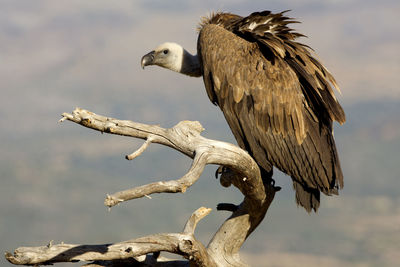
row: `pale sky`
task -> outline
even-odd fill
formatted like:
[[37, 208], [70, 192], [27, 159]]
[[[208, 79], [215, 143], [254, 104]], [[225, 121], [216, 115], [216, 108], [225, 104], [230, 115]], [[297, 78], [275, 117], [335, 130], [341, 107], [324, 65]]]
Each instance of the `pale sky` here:
[[[196, 46], [196, 26], [201, 16], [216, 10], [231, 11], [244, 16], [254, 11], [269, 9], [276, 11], [291, 9], [289, 15], [303, 22], [299, 25], [293, 25], [296, 29], [310, 37], [302, 41], [313, 47], [321, 59], [336, 77], [342, 89], [343, 99], [347, 102], [375, 99], [400, 99], [398, 84], [400, 83], [400, 25], [398, 21], [400, 6], [398, 1], [343, 1], [337, 0], [323, 1], [147, 1], [61, 1], [41, 0], [37, 1], [0, 1], [0, 31], [1, 53], [0, 75], [3, 89], [13, 98], [12, 90], [17, 90], [19, 94], [26, 95], [32, 86], [42, 91], [44, 83], [56, 75], [62, 76], [60, 81], [79, 84], [92, 83], [95, 77], [101, 84], [108, 82], [117, 86], [121, 85], [143, 87], [143, 80], [136, 77], [149, 77], [139, 67], [140, 56], [163, 41], [174, 41], [180, 43], [193, 53]], [[163, 83], [174, 83], [175, 76], [167, 74]], [[182, 85], [193, 86], [192, 81], [184, 81]], [[146, 86], [153, 87], [161, 84], [150, 84]], [[57, 98], [56, 93], [47, 96]]]

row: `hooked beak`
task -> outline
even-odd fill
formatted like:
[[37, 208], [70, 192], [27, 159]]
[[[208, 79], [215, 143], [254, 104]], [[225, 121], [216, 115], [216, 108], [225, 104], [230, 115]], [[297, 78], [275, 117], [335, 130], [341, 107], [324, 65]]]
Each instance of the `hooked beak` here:
[[149, 65], [153, 65], [154, 58], [155, 52], [154, 50], [150, 52], [142, 57], [141, 62], [141, 66], [144, 70], [144, 67]]

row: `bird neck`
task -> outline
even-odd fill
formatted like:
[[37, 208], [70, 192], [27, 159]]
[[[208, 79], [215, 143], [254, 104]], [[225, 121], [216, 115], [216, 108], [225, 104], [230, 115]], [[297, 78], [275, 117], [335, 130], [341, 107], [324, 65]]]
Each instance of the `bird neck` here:
[[179, 72], [186, 75], [194, 77], [199, 77], [202, 75], [198, 56], [197, 55], [193, 55], [188, 52], [185, 50], [183, 50], [183, 55], [181, 68]]

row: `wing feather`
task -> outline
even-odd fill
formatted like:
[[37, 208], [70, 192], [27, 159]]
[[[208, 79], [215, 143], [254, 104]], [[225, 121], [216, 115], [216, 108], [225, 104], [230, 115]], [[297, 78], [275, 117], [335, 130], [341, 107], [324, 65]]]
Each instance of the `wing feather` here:
[[[205, 86], [211, 101], [220, 107], [239, 145], [250, 153], [264, 170], [270, 173], [273, 165], [292, 177], [296, 194], [296, 202], [309, 210], [319, 207], [320, 191], [326, 194], [337, 193], [337, 188], [343, 186], [343, 179], [332, 133], [332, 120], [344, 122], [344, 114], [334, 95], [329, 83], [336, 87], [336, 83], [330, 73], [306, 51], [306, 46], [291, 42], [288, 50], [285, 46], [284, 41], [289, 41], [301, 35], [287, 30], [286, 24], [292, 22], [281, 14], [259, 13], [252, 18], [229, 17], [230, 22], [225, 24], [221, 22], [221, 26], [210, 23], [204, 23], [199, 34], [198, 51], [202, 64]], [[275, 27], [268, 25], [267, 19], [273, 20], [285, 18], [283, 23]], [[286, 39], [273, 36], [279, 29], [286, 33]], [[215, 21], [224, 21], [220, 18], [214, 18]], [[273, 57], [269, 51], [273, 52]]]

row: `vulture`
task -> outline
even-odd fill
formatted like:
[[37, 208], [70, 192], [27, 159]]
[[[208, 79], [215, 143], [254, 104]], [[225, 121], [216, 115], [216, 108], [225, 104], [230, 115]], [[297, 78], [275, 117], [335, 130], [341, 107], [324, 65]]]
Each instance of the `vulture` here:
[[202, 76], [209, 100], [221, 109], [239, 146], [250, 154], [258, 164], [264, 181], [271, 181], [274, 166], [292, 178], [297, 204], [305, 208], [307, 212], [316, 211], [320, 204], [320, 193], [327, 195], [338, 194], [338, 189], [343, 188], [343, 176], [333, 135], [333, 122], [345, 123], [345, 113], [335, 97], [333, 89], [340, 90], [333, 76], [315, 56], [312, 49], [308, 46], [298, 42], [296, 38], [305, 36], [291, 29], [288, 24], [299, 22], [286, 16], [286, 11], [275, 13], [267, 11], [253, 13], [246, 17], [224, 12], [215, 13], [201, 19], [198, 29], [197, 55], [193, 55], [176, 43], [164, 43], [142, 57], [141, 62], [142, 68], [149, 65], [155, 65], [194, 77]]

